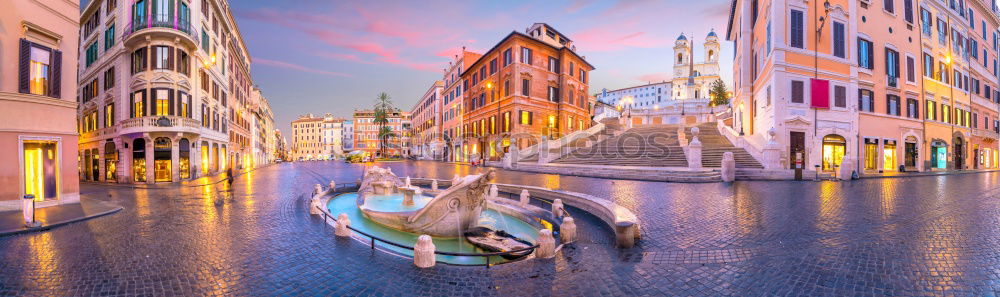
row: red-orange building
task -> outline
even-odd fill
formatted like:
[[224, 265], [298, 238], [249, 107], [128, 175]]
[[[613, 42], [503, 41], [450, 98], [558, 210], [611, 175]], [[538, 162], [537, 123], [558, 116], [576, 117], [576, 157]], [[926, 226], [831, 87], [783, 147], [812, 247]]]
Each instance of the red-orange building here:
[[500, 141], [505, 151], [510, 147], [512, 135], [519, 147], [525, 147], [534, 142], [524, 135], [556, 137], [574, 131], [588, 128], [590, 124], [590, 114], [588, 110], [589, 72], [595, 68], [576, 52], [571, 40], [545, 23], [535, 23], [524, 33], [513, 31], [471, 64], [460, 74], [464, 91], [463, 129], [466, 139], [463, 149], [467, 154], [478, 154], [482, 157], [499, 158], [496, 142]]

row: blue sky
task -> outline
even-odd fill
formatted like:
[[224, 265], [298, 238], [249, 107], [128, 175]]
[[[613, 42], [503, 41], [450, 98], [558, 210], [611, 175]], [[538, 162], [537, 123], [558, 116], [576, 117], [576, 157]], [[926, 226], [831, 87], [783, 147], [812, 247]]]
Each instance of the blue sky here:
[[[369, 107], [378, 93], [384, 91], [391, 95], [397, 106], [408, 111], [433, 82], [441, 78], [443, 69], [462, 46], [482, 53], [512, 31], [522, 31], [535, 22], [548, 23], [574, 41], [578, 52], [597, 68], [591, 75], [591, 92], [596, 93], [602, 88], [615, 89], [670, 78], [673, 43], [681, 32], [695, 34], [699, 43], [712, 28], [724, 36], [729, 6], [728, 1], [717, 0], [695, 1], [666, 0], [654, 1], [638, 0], [620, 1], [571, 0], [532, 1], [314, 1], [230, 0], [233, 12], [253, 59], [252, 72], [254, 80], [270, 101], [278, 128], [288, 132], [290, 121], [305, 113], [322, 114], [328, 112], [347, 118], [353, 110]], [[727, 82], [731, 81], [732, 44], [722, 41], [722, 76]], [[696, 61], [702, 59], [700, 45], [695, 50]]]

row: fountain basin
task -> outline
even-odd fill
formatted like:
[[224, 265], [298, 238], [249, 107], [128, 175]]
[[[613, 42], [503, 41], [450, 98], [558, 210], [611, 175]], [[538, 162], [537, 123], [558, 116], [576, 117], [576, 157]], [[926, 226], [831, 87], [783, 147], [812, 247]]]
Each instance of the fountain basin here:
[[[358, 204], [359, 194], [352, 192], [338, 195], [330, 198], [326, 206], [330, 214], [337, 215], [341, 213], [347, 214], [353, 228], [389, 241], [408, 246], [415, 246], [419, 234], [396, 229], [381, 222], [372, 221], [368, 216], [379, 211], [362, 212], [362, 205], [375, 209], [410, 212], [426, 205], [432, 198], [424, 195], [414, 195], [414, 206], [402, 206], [402, 194], [370, 196], [365, 204]], [[518, 238], [533, 244], [537, 241], [539, 229], [552, 228], [551, 223], [542, 219], [522, 219], [510, 214], [510, 210], [490, 206], [481, 213], [476, 225], [496, 230], [502, 230]], [[463, 236], [453, 237], [445, 237], [433, 236], [432, 240], [438, 252], [475, 253], [485, 253], [492, 252], [477, 247], [470, 243]], [[437, 261], [445, 263], [463, 265], [480, 265], [486, 263], [486, 259], [482, 257], [435, 255]], [[412, 256], [414, 251], [376, 241], [376, 245], [383, 249], [407, 256]], [[511, 260], [498, 256], [494, 256], [490, 258], [490, 263], [503, 263]]]

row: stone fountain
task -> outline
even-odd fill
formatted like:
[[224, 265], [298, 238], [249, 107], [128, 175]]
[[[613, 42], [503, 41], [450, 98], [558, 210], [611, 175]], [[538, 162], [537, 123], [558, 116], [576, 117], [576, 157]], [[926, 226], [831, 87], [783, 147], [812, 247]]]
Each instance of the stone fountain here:
[[357, 204], [365, 216], [378, 223], [395, 229], [418, 234], [425, 234], [437, 237], [458, 237], [476, 227], [481, 214], [487, 205], [486, 196], [490, 181], [496, 176], [492, 170], [485, 174], [471, 175], [456, 178], [451, 187], [439, 192], [422, 207], [416, 210], [406, 211], [382, 211], [366, 207], [365, 201], [369, 198], [400, 193], [404, 195], [404, 205], [413, 203], [414, 187], [407, 184], [389, 170], [377, 167], [372, 167], [365, 171], [358, 193]]

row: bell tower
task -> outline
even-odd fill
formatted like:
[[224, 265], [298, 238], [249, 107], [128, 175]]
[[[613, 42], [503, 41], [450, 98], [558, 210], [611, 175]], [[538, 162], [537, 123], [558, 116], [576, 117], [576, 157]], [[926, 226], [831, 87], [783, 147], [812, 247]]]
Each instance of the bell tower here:
[[677, 39], [673, 48], [674, 53], [673, 57], [674, 73], [673, 72], [675, 78], [688, 76], [687, 67], [692, 61], [691, 52], [691, 46], [686, 36], [682, 33]]

